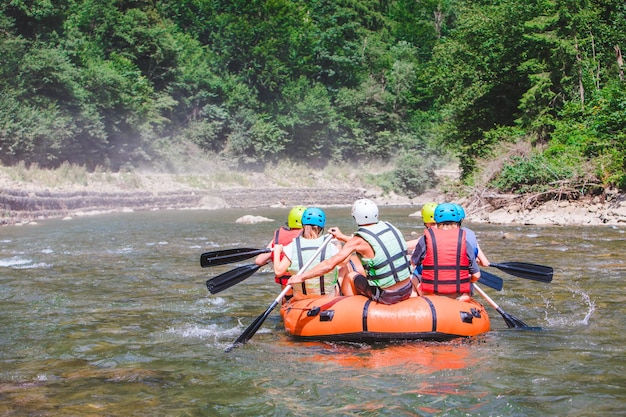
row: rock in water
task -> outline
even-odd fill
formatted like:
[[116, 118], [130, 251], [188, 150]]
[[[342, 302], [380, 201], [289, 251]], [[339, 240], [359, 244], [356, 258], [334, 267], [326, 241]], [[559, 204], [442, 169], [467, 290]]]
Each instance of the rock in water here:
[[255, 224], [263, 222], [273, 222], [274, 220], [262, 216], [244, 215], [236, 220], [235, 222], [237, 223], [248, 224]]

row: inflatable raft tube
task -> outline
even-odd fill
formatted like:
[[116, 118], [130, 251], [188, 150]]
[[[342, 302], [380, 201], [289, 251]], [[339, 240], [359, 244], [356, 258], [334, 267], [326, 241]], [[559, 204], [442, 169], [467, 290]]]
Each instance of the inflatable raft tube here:
[[455, 338], [476, 336], [490, 331], [490, 321], [483, 305], [473, 300], [466, 302], [435, 295], [410, 298], [394, 305], [386, 305], [374, 302], [365, 297], [359, 295], [355, 296], [321, 297], [296, 300], [292, 299], [280, 308], [286, 333], [293, 338], [304, 340], [355, 341], [423, 340], [432, 340], [443, 341]]

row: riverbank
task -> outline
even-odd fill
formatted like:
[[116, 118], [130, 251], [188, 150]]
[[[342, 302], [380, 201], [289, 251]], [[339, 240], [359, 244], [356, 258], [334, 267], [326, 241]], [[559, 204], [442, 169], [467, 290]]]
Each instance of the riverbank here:
[[429, 201], [454, 201], [465, 206], [468, 222], [537, 225], [599, 225], [626, 226], [626, 195], [617, 193], [573, 200], [555, 196], [521, 196], [496, 194], [484, 191], [462, 198], [436, 190], [431, 190], [412, 199], [392, 194], [386, 194], [374, 187], [350, 187], [347, 181], [338, 181], [330, 183], [321, 176], [309, 186], [290, 187], [282, 186], [270, 178], [258, 174], [246, 179], [244, 185], [220, 183], [219, 187], [208, 179], [197, 177], [192, 181], [187, 177], [163, 174], [133, 174], [131, 181], [122, 181], [113, 174], [91, 178], [81, 184], [72, 183], [53, 187], [42, 186], [35, 181], [20, 181], [10, 178], [5, 172], [0, 172], [0, 225], [22, 225], [49, 218], [70, 218], [75, 216], [94, 215], [111, 212], [161, 210], [246, 208], [265, 207], [290, 207], [295, 205], [338, 206], [349, 206], [357, 198], [370, 198], [381, 206], [415, 206], [418, 217], [421, 205]]

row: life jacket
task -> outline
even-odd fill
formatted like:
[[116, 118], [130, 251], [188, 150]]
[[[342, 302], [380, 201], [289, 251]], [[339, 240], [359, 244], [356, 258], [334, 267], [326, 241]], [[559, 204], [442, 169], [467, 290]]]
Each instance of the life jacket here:
[[[293, 239], [301, 235], [302, 233], [302, 229], [290, 229], [283, 226], [274, 232], [274, 237], [272, 241], [271, 248], [278, 244], [285, 246], [291, 243]], [[275, 282], [285, 286], [287, 282], [291, 275], [289, 274], [284, 274], [280, 276], [275, 276]], [[284, 252], [281, 252], [280, 257], [281, 261], [285, 256]]]
[[[292, 252], [290, 257], [291, 263], [289, 270], [292, 274], [299, 272], [303, 265], [307, 263], [322, 244], [325, 238], [324, 236], [314, 239], [306, 239], [301, 236], [294, 239], [291, 246]], [[306, 280], [299, 285], [294, 285], [294, 293], [300, 293], [304, 295], [323, 295], [330, 294], [338, 281], [338, 269], [334, 267], [333, 271], [318, 277], [317, 279], [313, 278]], [[324, 249], [312, 263], [310, 267], [313, 267], [323, 261], [335, 255], [339, 251], [333, 244], [327, 244]]]
[[379, 287], [383, 289], [391, 286], [408, 278], [411, 274], [410, 267], [410, 263], [407, 253], [407, 245], [402, 235], [394, 226], [387, 222], [379, 221], [378, 223], [366, 226], [362, 226], [354, 233], [369, 243], [373, 249], [374, 253], [374, 257], [370, 259], [358, 255], [366, 272], [369, 285]]
[[426, 253], [422, 263], [422, 291], [429, 293], [442, 294], [469, 293], [471, 289], [471, 282], [469, 270], [470, 261], [466, 251], [466, 235], [464, 229], [446, 229], [429, 228], [425, 230]]

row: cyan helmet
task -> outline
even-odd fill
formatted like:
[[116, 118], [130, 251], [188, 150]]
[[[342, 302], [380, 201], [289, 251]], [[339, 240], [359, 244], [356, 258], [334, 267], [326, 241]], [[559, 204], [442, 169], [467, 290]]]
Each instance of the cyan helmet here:
[[291, 209], [288, 215], [288, 219], [287, 224], [290, 229], [302, 229], [302, 216], [306, 209], [306, 207], [302, 206], [296, 206]]
[[439, 204], [435, 210], [434, 217], [436, 223], [453, 222], [457, 223], [460, 222], [461, 218], [460, 214], [455, 204], [449, 203], [443, 203]]
[[423, 219], [423, 223], [435, 223], [434, 215], [436, 207], [438, 206], [438, 203], [432, 202], [428, 202], [423, 205], [421, 210], [421, 214]]
[[353, 204], [352, 209], [352, 215], [358, 225], [374, 224], [378, 222], [378, 214], [379, 214], [377, 205], [372, 201], [368, 199], [359, 199]]
[[462, 221], [465, 217], [465, 211], [461, 205], [457, 204], [455, 204], [456, 207], [458, 212], [459, 212], [460, 217], [460, 221]]
[[324, 229], [326, 221], [326, 216], [323, 210], [313, 207], [305, 210], [302, 216], [302, 225], [309, 225], [318, 226]]

